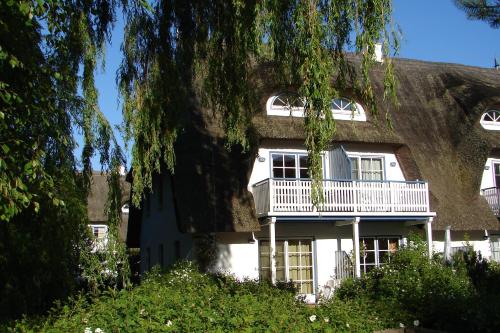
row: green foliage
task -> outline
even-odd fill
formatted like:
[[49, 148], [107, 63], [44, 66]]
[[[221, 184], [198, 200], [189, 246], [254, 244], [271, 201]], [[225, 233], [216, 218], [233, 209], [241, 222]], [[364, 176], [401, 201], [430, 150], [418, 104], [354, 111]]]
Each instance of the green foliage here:
[[[119, 164], [123, 163], [121, 151], [114, 139], [111, 127], [97, 107], [97, 94], [93, 77], [97, 62], [101, 59], [104, 45], [112, 24], [116, 3], [112, 1], [61, 1], [57, 0], [35, 1], [26, 0], [16, 1], [0, 1], [0, 279], [0, 317], [18, 316], [23, 313], [38, 313], [49, 308], [55, 299], [64, 298], [74, 290], [87, 248], [84, 247], [87, 222], [86, 201], [90, 183], [91, 167], [90, 158], [99, 151], [103, 168], [109, 171], [110, 197], [108, 201], [111, 231], [117, 228], [119, 215], [119, 187], [116, 180]], [[78, 162], [73, 153], [76, 146], [72, 130], [83, 132], [84, 144], [81, 160], [82, 173], [77, 170]], [[114, 250], [114, 256], [123, 252]]]
[[486, 21], [493, 28], [500, 28], [500, 0], [454, 0], [457, 7], [465, 11], [469, 19]]
[[438, 256], [430, 260], [426, 252], [426, 244], [421, 239], [411, 238], [408, 245], [399, 251], [391, 258], [391, 262], [371, 272], [359, 280], [348, 280], [342, 285], [336, 295], [341, 299], [351, 299], [362, 298], [397, 310], [392, 318], [409, 326], [413, 320], [418, 320], [424, 327], [456, 332], [468, 332], [472, 331], [491, 332], [497, 331], [500, 326], [499, 315], [490, 309], [498, 307], [499, 301], [490, 295], [498, 293], [498, 271], [495, 264], [490, 267], [484, 262], [471, 257], [461, 262], [456, 262], [454, 267], [442, 263], [442, 259]]
[[[398, 46], [396, 35], [392, 33], [390, 0], [353, 0], [267, 1], [214, 0], [210, 1], [152, 1], [145, 5], [140, 1], [132, 1], [126, 6], [127, 20], [124, 47], [124, 57], [119, 74], [120, 89], [124, 100], [123, 111], [128, 138], [133, 138], [134, 204], [139, 205], [145, 190], [152, 190], [152, 174], [161, 172], [163, 162], [172, 173], [175, 165], [174, 144], [179, 132], [187, 126], [193, 126], [188, 114], [192, 108], [209, 107], [224, 131], [228, 147], [239, 144], [245, 149], [251, 148], [251, 118], [257, 110], [254, 80], [260, 65], [272, 63], [280, 82], [275, 82], [285, 89], [296, 89], [305, 99], [305, 116], [306, 146], [309, 152], [309, 167], [314, 187], [313, 199], [316, 204], [321, 198], [321, 152], [331, 140], [335, 131], [335, 125], [331, 112], [331, 99], [341, 95], [350, 87], [369, 104], [371, 112], [376, 113], [373, 91], [368, 73], [373, 64], [375, 43], [382, 42], [387, 55], [392, 48], [396, 53]], [[391, 61], [388, 57], [384, 63], [386, 73], [384, 97], [395, 99], [396, 84]], [[360, 65], [355, 65], [345, 54], [346, 50], [360, 54]], [[199, 100], [206, 105], [198, 105]]]
[[143, 281], [139, 287], [129, 291], [110, 292], [98, 298], [90, 300], [80, 297], [69, 304], [53, 311], [50, 317], [45, 320], [19, 321], [12, 325], [14, 332], [83, 332], [87, 328], [93, 332], [100, 330], [107, 332], [196, 332], [200, 331], [221, 332], [371, 332], [392, 326], [393, 322], [384, 318], [385, 312], [367, 302], [333, 300], [317, 307], [309, 307], [297, 300], [291, 283], [274, 288], [269, 282], [237, 281], [232, 276], [202, 274], [190, 263], [185, 263], [162, 275], [159, 270], [151, 272]]

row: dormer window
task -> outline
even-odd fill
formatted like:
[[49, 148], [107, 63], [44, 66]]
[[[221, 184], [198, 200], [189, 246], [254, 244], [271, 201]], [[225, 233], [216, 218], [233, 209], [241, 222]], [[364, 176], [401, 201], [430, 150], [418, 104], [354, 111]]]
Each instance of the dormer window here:
[[498, 110], [490, 110], [486, 112], [481, 116], [481, 118], [480, 123], [483, 128], [489, 130], [500, 130], [500, 111]]
[[362, 121], [366, 121], [366, 116], [364, 111], [361, 105], [350, 99], [345, 98], [337, 98], [332, 101], [332, 112], [334, 119]]
[[[282, 116], [303, 117], [304, 113], [305, 99], [299, 96], [297, 93], [287, 92], [269, 98], [266, 105], [267, 115]], [[341, 98], [337, 98], [332, 101], [331, 106], [332, 115], [334, 119], [345, 120], [366, 121], [366, 116], [362, 106], [353, 100], [342, 97]]]
[[286, 92], [280, 94], [276, 96], [272, 96], [267, 103], [267, 111], [268, 115], [290, 116], [301, 117], [303, 116], [304, 106], [304, 99], [299, 96], [298, 94], [290, 92]]

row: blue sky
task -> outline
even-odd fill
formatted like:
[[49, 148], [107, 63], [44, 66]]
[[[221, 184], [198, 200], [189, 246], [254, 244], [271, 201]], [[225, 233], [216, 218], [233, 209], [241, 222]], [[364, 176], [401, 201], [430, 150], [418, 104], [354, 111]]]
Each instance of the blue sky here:
[[[483, 22], [467, 20], [465, 13], [455, 7], [452, 0], [393, 0], [393, 19], [402, 29], [403, 35], [399, 57], [430, 61], [456, 63], [481, 67], [492, 67], [495, 55], [500, 61], [500, 29], [493, 29]], [[123, 37], [123, 23], [121, 19], [116, 22], [111, 44], [107, 46], [106, 56], [106, 66], [104, 72], [100, 71], [95, 79], [99, 93], [99, 104], [101, 109], [112, 124], [117, 125], [121, 124], [122, 118], [116, 82], [116, 73], [121, 60], [120, 44]], [[100, 169], [99, 159], [96, 155], [92, 161], [94, 169]], [[127, 152], [127, 162], [130, 167], [131, 156]], [[116, 133], [119, 141], [123, 145], [120, 133]], [[77, 157], [82, 149], [76, 149]], [[79, 143], [82, 138], [77, 138]]]

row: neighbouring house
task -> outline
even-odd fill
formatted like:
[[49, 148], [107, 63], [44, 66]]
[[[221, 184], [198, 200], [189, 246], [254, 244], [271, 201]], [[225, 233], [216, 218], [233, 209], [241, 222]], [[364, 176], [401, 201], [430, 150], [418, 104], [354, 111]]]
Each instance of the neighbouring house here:
[[[397, 108], [383, 99], [383, 67], [377, 64], [371, 72], [379, 115], [374, 117], [365, 102], [350, 89], [340, 98], [332, 101], [332, 112], [337, 121], [337, 130], [330, 147], [323, 154], [323, 203], [316, 208], [311, 201], [311, 184], [307, 172], [307, 152], [304, 146], [303, 100], [290, 89], [279, 87], [270, 66], [259, 68], [254, 90], [260, 98], [252, 121], [253, 149], [247, 152], [225, 149], [223, 134], [210, 111], [194, 104], [188, 120], [191, 124], [179, 137], [176, 146], [176, 166], [174, 176], [167, 173], [154, 179], [153, 190], [142, 203], [142, 210], [131, 219], [128, 237], [129, 246], [141, 248], [141, 271], [147, 271], [154, 265], [167, 266], [182, 258], [196, 258], [200, 255], [212, 256], [211, 269], [229, 272], [240, 278], [262, 278], [275, 280], [292, 280], [309, 301], [313, 301], [318, 293], [334, 286], [340, 280], [353, 274], [358, 276], [391, 260], [391, 256], [407, 239], [409, 232], [420, 233], [428, 242], [430, 251], [451, 252], [461, 250], [466, 241], [485, 257], [499, 259], [500, 115], [500, 71], [451, 64], [395, 59], [395, 71], [399, 83]], [[384, 112], [392, 118], [393, 130], [389, 129]]]
[[[107, 243], [108, 227], [108, 219], [106, 211], [106, 205], [108, 197], [108, 191], [107, 174], [95, 170], [92, 175], [91, 186], [90, 192], [87, 201], [87, 209], [89, 221], [89, 226], [98, 243], [98, 249]], [[125, 180], [124, 174], [120, 179], [122, 194], [121, 222], [119, 229], [119, 236], [121, 241], [125, 242], [126, 240], [129, 218], [130, 183]]]

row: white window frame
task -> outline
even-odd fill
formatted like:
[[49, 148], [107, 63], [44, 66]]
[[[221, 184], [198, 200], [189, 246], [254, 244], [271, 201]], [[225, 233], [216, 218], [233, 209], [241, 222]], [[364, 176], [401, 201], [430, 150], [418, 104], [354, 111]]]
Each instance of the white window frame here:
[[[491, 167], [492, 171], [493, 182], [494, 186], [495, 187], [499, 188], [500, 186], [500, 182], [497, 182], [497, 179], [495, 171], [495, 166], [498, 165], [500, 169], [500, 160], [493, 160], [492, 163]], [[500, 177], [500, 174], [499, 175]]]
[[[108, 230], [108, 226], [104, 224], [89, 224], [90, 229], [91, 227], [92, 235], [97, 239], [103, 239], [107, 238]], [[95, 232], [96, 230], [97, 229], [104, 229], [103, 236], [101, 237], [96, 236]], [[99, 235], [99, 232], [98, 233]]]
[[366, 269], [368, 266], [375, 267], [379, 267], [384, 264], [380, 260], [380, 254], [384, 252], [393, 252], [388, 249], [386, 250], [380, 250], [379, 240], [398, 239], [398, 248], [396, 251], [402, 246], [403, 238], [399, 235], [384, 235], [382, 236], [366, 236], [360, 237], [360, 249], [362, 249], [361, 243], [366, 239], [374, 240], [374, 249], [372, 250], [365, 251], [374, 253], [374, 258], [375, 262], [373, 263], [367, 264], [365, 260], [363, 255], [360, 256], [360, 263], [361, 271], [364, 275], [367, 273]]
[[268, 115], [283, 116], [304, 117], [304, 107], [290, 106], [292, 105], [284, 106], [280, 106], [274, 105], [277, 99], [287, 99], [291, 97], [297, 100], [301, 100], [303, 105], [305, 103], [298, 94], [291, 92], [282, 92], [282, 93], [272, 96], [267, 100], [266, 107], [267, 113]]
[[500, 262], [500, 235], [490, 235], [490, 245], [491, 255], [490, 260], [497, 262]]
[[[271, 178], [284, 179], [309, 179], [309, 177], [303, 178], [300, 177], [300, 170], [307, 170], [307, 165], [305, 168], [300, 165], [300, 157], [303, 156], [308, 156], [308, 154], [307, 153], [299, 152], [284, 152], [272, 151], [274, 152], [270, 152], [270, 172]], [[283, 155], [281, 156], [288, 155], [293, 155], [295, 159], [295, 168], [294, 166], [295, 172], [295, 177], [293, 178], [288, 178], [284, 177], [286, 175], [284, 174], [283, 173], [283, 177], [277, 177], [276, 178], [274, 174], [273, 155]], [[287, 169], [283, 165], [282, 169]]]
[[[360, 104], [349, 98], [342, 97], [332, 100], [331, 105], [331, 111], [334, 119], [342, 120], [365, 121], [367, 120], [365, 110]], [[274, 105], [275, 101], [280, 98], [288, 95], [292, 96], [296, 96], [297, 100], [301, 97], [295, 93], [286, 92], [271, 96], [266, 103], [266, 109], [267, 115], [277, 116], [281, 116], [304, 117], [304, 107], [292, 106], [280, 106]], [[346, 106], [338, 105], [337, 101], [347, 101]], [[347, 109], [347, 105], [354, 105], [354, 111]]]
[[[108, 235], [109, 229], [108, 225], [102, 224], [89, 224], [89, 226], [91, 230], [93, 238], [94, 237], [93, 241], [93, 245], [92, 252], [103, 250], [106, 248], [108, 241]], [[98, 229], [104, 229], [103, 236], [99, 238], [99, 233], [98, 231], [98, 236], [95, 235], [95, 230]]]
[[484, 129], [489, 130], [500, 131], [500, 110], [492, 109], [483, 113], [481, 117], [480, 122], [481, 125]]
[[[337, 98], [332, 101], [332, 114], [334, 119], [345, 120], [366, 121], [366, 115], [364, 110], [362, 106], [358, 103], [351, 99], [346, 98], [342, 96], [341, 98]], [[348, 106], [354, 106], [352, 111]]]
[[[285, 281], [292, 282], [297, 285], [300, 294], [305, 294], [300, 292], [301, 288], [303, 282], [311, 282], [312, 288], [312, 293], [310, 294], [315, 294], [316, 287], [315, 282], [316, 281], [315, 270], [316, 265], [315, 258], [315, 243], [313, 238], [307, 237], [294, 237], [290, 238], [277, 238], [276, 242], [284, 242], [284, 261]], [[295, 267], [303, 267], [307, 268], [310, 267], [311, 271], [311, 280], [291, 280], [289, 271], [291, 267], [289, 263], [289, 241], [309, 241], [311, 245], [311, 266], [292, 266]], [[269, 242], [269, 239], [259, 239], [258, 242], [259, 273], [259, 278], [261, 278], [261, 274], [262, 264], [260, 261], [260, 250], [261, 242], [264, 241]]]
[[[362, 180], [361, 160], [366, 159], [370, 159], [370, 161], [375, 160], [373, 159], [381, 160], [381, 164], [382, 170], [380, 170], [382, 173], [382, 179], [380, 180], [373, 180], [376, 181], [386, 181], [386, 175], [385, 158], [384, 156], [376, 155], [360, 155], [348, 154], [348, 158], [351, 160], [352, 159], [357, 159], [357, 179], [354, 180]], [[352, 164], [351, 166], [351, 177], [352, 175]], [[372, 172], [373, 174], [373, 171], [369, 171]], [[371, 162], [370, 165], [372, 164]]]

